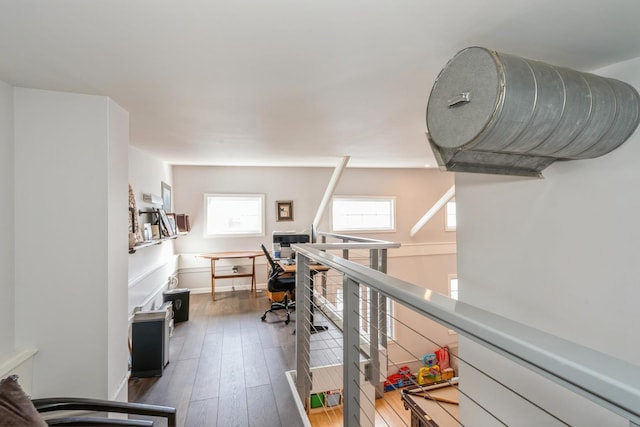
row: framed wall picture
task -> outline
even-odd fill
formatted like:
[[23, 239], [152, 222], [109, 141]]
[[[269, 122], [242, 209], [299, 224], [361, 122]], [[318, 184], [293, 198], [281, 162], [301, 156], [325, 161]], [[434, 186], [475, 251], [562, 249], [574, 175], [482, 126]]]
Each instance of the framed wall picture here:
[[164, 235], [169, 237], [175, 235], [175, 232], [170, 223], [166, 213], [164, 209], [160, 209], [156, 210], [158, 211], [160, 218], [160, 223], [163, 234]]
[[293, 201], [276, 201], [276, 214], [277, 221], [293, 221]]
[[171, 192], [171, 186], [170, 186], [166, 183], [162, 181], [161, 182], [161, 196], [163, 204], [163, 208], [165, 212], [172, 212], [171, 205], [171, 200], [172, 197]]
[[175, 234], [176, 234], [180, 231], [177, 226], [176, 218], [176, 214], [174, 213], [166, 213], [169, 223], [174, 233]]

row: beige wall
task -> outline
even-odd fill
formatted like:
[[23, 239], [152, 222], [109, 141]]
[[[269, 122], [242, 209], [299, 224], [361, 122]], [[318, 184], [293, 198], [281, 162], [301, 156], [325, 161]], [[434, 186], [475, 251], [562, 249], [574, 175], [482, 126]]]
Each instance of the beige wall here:
[[[174, 211], [191, 215], [192, 230], [189, 235], [178, 239], [175, 244], [180, 257], [180, 286], [207, 292], [210, 287], [209, 262], [195, 257], [198, 252], [238, 250], [258, 250], [261, 243], [271, 247], [271, 235], [274, 230], [294, 230], [308, 232], [333, 171], [327, 168], [266, 168], [173, 166]], [[400, 242], [404, 247], [390, 251], [388, 270], [391, 275], [444, 294], [448, 294], [448, 275], [456, 273], [455, 232], [446, 232], [444, 226], [444, 212], [440, 212], [413, 239], [408, 232], [424, 214], [453, 185], [453, 175], [432, 169], [370, 169], [346, 168], [335, 191], [336, 195], [383, 195], [396, 197], [396, 231], [389, 233], [367, 233], [362, 236]], [[261, 193], [266, 195], [266, 235], [262, 238], [203, 238], [203, 194], [207, 192], [238, 193]], [[396, 330], [401, 345], [390, 345], [391, 362], [406, 363], [421, 358], [423, 354], [434, 350], [436, 346], [416, 336], [398, 322]], [[449, 334], [448, 330], [399, 306], [396, 313], [404, 322], [442, 345], [457, 343], [457, 336]], [[275, 222], [275, 200], [294, 200], [294, 222]], [[247, 287], [248, 279], [217, 280], [216, 290]], [[330, 214], [326, 212], [318, 230], [330, 231]], [[258, 284], [266, 282], [266, 266], [258, 265]], [[225, 263], [216, 263], [217, 269]], [[264, 264], [264, 257], [257, 262]], [[242, 261], [234, 260], [233, 265]]]
[[[186, 213], [190, 215], [192, 230], [188, 236], [180, 237], [176, 242], [176, 252], [180, 254], [181, 284], [193, 288], [207, 288], [208, 261], [194, 257], [197, 253], [236, 250], [259, 250], [261, 243], [271, 247], [272, 231], [295, 230], [301, 232], [308, 232], [333, 171], [328, 168], [266, 168], [230, 167], [173, 166], [173, 187], [174, 210], [179, 213]], [[367, 233], [362, 236], [413, 244], [455, 242], [455, 232], [444, 232], [444, 212], [440, 213], [413, 238], [409, 236], [409, 230], [422, 216], [453, 184], [453, 175], [431, 169], [355, 169], [346, 168], [334, 194], [341, 195], [383, 195], [396, 197], [397, 231], [390, 233]], [[266, 195], [266, 232], [264, 237], [203, 238], [203, 194], [208, 192], [235, 193], [258, 193]], [[294, 200], [294, 222], [275, 222], [275, 204], [276, 200]], [[322, 219], [319, 230], [329, 232], [330, 214], [326, 213]], [[259, 268], [259, 282], [266, 280], [265, 269]], [[412, 281], [422, 283], [423, 277], [417, 272]], [[216, 286], [226, 286], [222, 280]], [[247, 282], [241, 281], [235, 285]]]
[[[396, 317], [408, 325], [397, 322], [395, 329], [395, 337], [399, 344], [389, 345], [389, 359], [402, 365], [410, 363], [413, 359], [431, 351], [440, 346], [448, 346], [457, 344], [457, 334], [450, 333], [449, 329], [421, 316], [397, 303], [394, 308]], [[396, 250], [392, 250], [388, 271], [389, 275], [448, 296], [448, 279], [450, 275], [455, 275], [457, 271], [456, 254], [449, 254], [426, 256], [395, 256], [396, 252], [405, 252], [408, 248], [403, 248]], [[438, 345], [427, 342], [412, 329], [416, 330], [426, 335]], [[414, 365], [412, 369], [418, 369]]]

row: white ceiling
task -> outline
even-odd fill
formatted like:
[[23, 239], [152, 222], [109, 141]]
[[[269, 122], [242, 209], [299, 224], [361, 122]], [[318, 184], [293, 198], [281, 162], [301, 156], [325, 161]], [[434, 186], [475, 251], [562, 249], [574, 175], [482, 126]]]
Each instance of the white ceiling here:
[[425, 137], [425, 110], [429, 91], [439, 71], [457, 51], [475, 45], [585, 71], [640, 56], [640, 1], [630, 0], [274, 0], [0, 0], [0, 79], [12, 85], [109, 96], [130, 112], [132, 145], [172, 164], [336, 166], [343, 156], [351, 156], [350, 166], [389, 167], [422, 167], [435, 164]]

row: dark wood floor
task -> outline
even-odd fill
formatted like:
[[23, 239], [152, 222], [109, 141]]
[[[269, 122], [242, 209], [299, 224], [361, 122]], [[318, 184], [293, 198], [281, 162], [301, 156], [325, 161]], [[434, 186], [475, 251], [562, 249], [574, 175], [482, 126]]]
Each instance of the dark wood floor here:
[[[295, 321], [285, 326], [283, 312], [269, 314], [266, 322], [261, 322], [260, 317], [269, 304], [265, 292], [253, 294], [249, 291], [236, 291], [217, 294], [215, 303], [209, 294], [192, 294], [190, 298], [190, 314], [189, 321], [177, 324], [171, 341], [170, 362], [161, 377], [129, 380], [129, 401], [166, 405], [176, 407], [178, 415], [178, 426], [219, 426], [294, 427], [303, 425], [285, 376], [284, 372], [293, 369], [295, 364]], [[158, 420], [158, 425], [163, 426], [163, 420]]]

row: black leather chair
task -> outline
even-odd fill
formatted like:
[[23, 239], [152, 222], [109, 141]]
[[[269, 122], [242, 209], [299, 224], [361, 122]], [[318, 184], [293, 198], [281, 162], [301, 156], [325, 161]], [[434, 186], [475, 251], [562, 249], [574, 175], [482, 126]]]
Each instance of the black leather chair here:
[[[176, 409], [171, 407], [137, 403], [120, 402], [107, 400], [80, 398], [43, 398], [33, 400], [33, 404], [40, 413], [55, 411], [89, 411], [131, 414], [166, 418], [168, 427], [176, 427]], [[91, 426], [106, 425], [123, 427], [128, 426], [154, 426], [153, 421], [149, 420], [120, 419], [100, 418], [85, 416], [67, 416], [59, 418], [53, 418], [46, 421], [49, 426]]]
[[267, 287], [270, 292], [285, 292], [284, 299], [282, 302], [272, 302], [270, 308], [265, 311], [260, 320], [265, 321], [267, 313], [277, 310], [286, 310], [286, 317], [285, 324], [290, 323], [290, 313], [295, 307], [295, 301], [293, 301], [293, 297], [295, 289], [295, 276], [289, 273], [285, 273], [280, 265], [274, 261], [269, 252], [264, 245], [260, 245], [270, 265], [269, 271], [269, 275], [267, 283]]
[[[25, 427], [68, 426], [100, 426], [104, 425], [124, 427], [137, 426], [154, 426], [153, 420], [106, 418], [104, 413], [118, 413], [165, 418], [167, 427], [177, 427], [176, 409], [172, 407], [89, 398], [50, 398], [30, 399], [18, 382], [18, 375], [14, 374], [0, 380], [0, 426]], [[42, 414], [55, 411], [63, 411], [58, 414], [52, 414], [45, 420]], [[97, 412], [101, 414], [87, 415], [87, 412]]]

